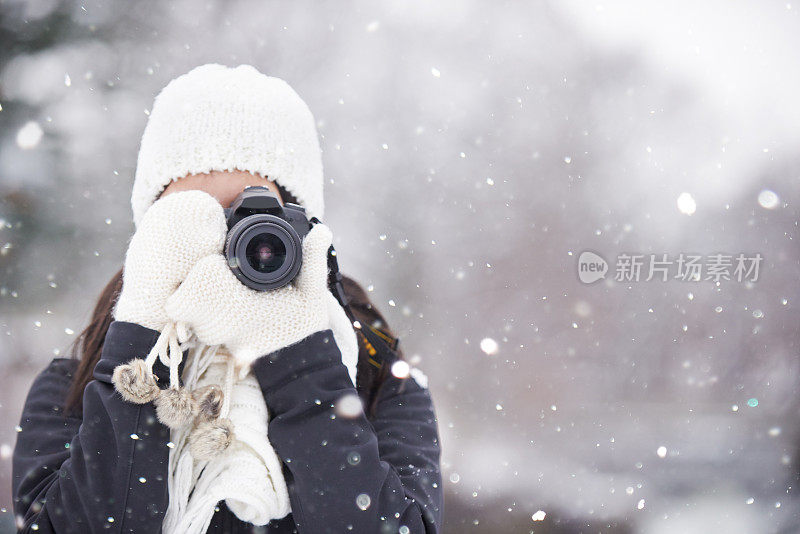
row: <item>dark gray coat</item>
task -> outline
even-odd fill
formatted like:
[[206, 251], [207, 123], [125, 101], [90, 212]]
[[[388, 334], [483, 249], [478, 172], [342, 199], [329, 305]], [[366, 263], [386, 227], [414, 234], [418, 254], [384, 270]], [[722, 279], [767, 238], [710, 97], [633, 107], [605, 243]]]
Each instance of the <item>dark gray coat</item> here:
[[[270, 414], [269, 439], [283, 463], [293, 513], [260, 528], [240, 521], [221, 502], [208, 532], [327, 533], [366, 533], [396, 532], [440, 533], [443, 507], [438, 428], [430, 393], [413, 379], [389, 378], [381, 388], [375, 417], [333, 418], [335, 401], [346, 393], [356, 393], [330, 329], [314, 333], [298, 343], [256, 360], [254, 370]], [[84, 393], [82, 417], [64, 415], [64, 402], [77, 361], [55, 358], [33, 383], [25, 403], [13, 459], [13, 496], [16, 516], [24, 518], [24, 532], [121, 532], [158, 533], [168, 504], [167, 479], [169, 429], [158, 421], [153, 404], [137, 405], [123, 401], [110, 381], [115, 366], [148, 353], [159, 333], [132, 323], [114, 322], [110, 327], [99, 362]], [[160, 383], [168, 383], [168, 370], [158, 362], [154, 368]], [[364, 511], [355, 502], [360, 493], [370, 496], [370, 504]], [[348, 461], [356, 453], [360, 461]]]

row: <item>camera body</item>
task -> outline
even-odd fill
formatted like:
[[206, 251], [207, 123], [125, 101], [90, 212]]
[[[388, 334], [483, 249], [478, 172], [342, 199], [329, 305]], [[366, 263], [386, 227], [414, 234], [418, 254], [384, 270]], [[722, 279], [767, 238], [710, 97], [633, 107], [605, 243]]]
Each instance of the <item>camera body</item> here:
[[224, 254], [232, 271], [241, 282], [250, 288], [261, 291], [279, 288], [291, 282], [299, 273], [302, 263], [302, 240], [310, 230], [311, 225], [302, 206], [291, 203], [281, 204], [275, 193], [262, 186], [252, 186], [244, 189], [224, 212], [227, 220], [228, 232], [224, 249]]

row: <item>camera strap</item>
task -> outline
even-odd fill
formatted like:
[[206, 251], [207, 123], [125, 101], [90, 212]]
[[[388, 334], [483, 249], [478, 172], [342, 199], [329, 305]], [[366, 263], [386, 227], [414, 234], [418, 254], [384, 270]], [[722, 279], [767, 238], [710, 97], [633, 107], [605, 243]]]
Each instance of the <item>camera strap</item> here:
[[[399, 339], [391, 336], [380, 329], [359, 321], [360, 327], [355, 329], [362, 337], [369, 356], [369, 363], [379, 369], [386, 365], [391, 366], [399, 357], [396, 351], [399, 343]], [[342, 281], [343, 277], [339, 269], [335, 248], [331, 245], [327, 254], [329, 272], [328, 279], [329, 288], [346, 313], [351, 323], [357, 321], [349, 304], [349, 299], [345, 293]], [[315, 224], [322, 222], [316, 217], [312, 217], [309, 221]]]

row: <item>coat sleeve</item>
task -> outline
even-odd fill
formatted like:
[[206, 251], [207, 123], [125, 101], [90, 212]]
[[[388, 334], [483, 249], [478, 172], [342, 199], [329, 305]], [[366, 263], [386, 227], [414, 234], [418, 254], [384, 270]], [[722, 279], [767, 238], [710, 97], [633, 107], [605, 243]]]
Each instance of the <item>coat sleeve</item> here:
[[[82, 415], [70, 416], [64, 414], [64, 401], [72, 379], [64, 369], [69, 360], [56, 360], [36, 378], [30, 389], [24, 406], [13, 456], [13, 497], [18, 526], [22, 532], [159, 532], [168, 501], [167, 479], [169, 429], [157, 420], [153, 404], [138, 405], [126, 402], [116, 393], [110, 380], [114, 367], [135, 357], [144, 357], [156, 341], [159, 333], [132, 323], [112, 322], [106, 337], [101, 357], [84, 392]], [[167, 382], [168, 370], [160, 362], [153, 368], [161, 383]]]
[[361, 532], [440, 533], [443, 505], [438, 428], [430, 393], [413, 379], [400, 379], [390, 376], [381, 388], [375, 419], [369, 421], [363, 411], [349, 409], [348, 402], [358, 397], [334, 340], [332, 330], [326, 329], [315, 333], [295, 344], [259, 358], [253, 366], [271, 416], [268, 428], [270, 441], [283, 462], [294, 520], [300, 533]]

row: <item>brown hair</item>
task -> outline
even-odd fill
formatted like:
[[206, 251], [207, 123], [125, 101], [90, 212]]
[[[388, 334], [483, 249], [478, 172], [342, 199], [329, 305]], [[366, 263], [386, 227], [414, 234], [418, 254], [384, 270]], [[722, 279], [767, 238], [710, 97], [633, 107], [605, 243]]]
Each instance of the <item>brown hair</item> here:
[[[79, 361], [66, 402], [66, 412], [79, 413], [82, 408], [82, 398], [85, 387], [92, 380], [93, 370], [101, 356], [105, 337], [113, 318], [113, 309], [122, 287], [123, 272], [121, 268], [112, 278], [102, 291], [94, 308], [88, 325], [77, 337], [71, 347], [72, 358]], [[378, 390], [389, 374], [387, 364], [379, 368], [370, 362], [370, 356], [362, 334], [358, 334], [359, 350], [357, 369], [357, 390], [365, 405], [367, 413], [371, 415], [375, 413]], [[369, 325], [379, 329], [392, 338], [396, 337], [386, 322], [384, 317], [372, 303], [363, 287], [350, 277], [343, 275], [342, 283], [354, 317], [363, 325]], [[298, 203], [296, 199], [279, 185], [281, 196], [284, 202]], [[397, 351], [399, 357], [403, 359], [402, 352], [398, 346]]]

